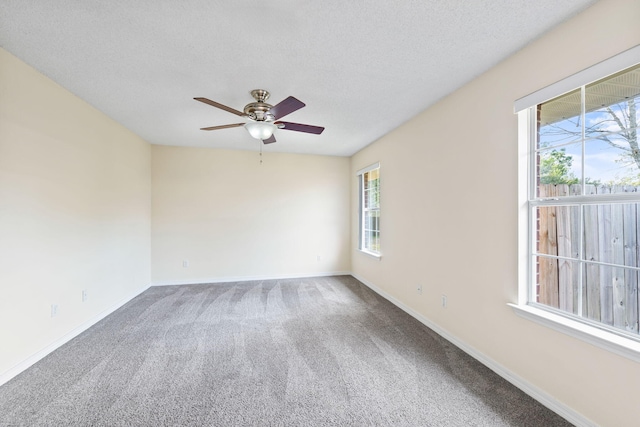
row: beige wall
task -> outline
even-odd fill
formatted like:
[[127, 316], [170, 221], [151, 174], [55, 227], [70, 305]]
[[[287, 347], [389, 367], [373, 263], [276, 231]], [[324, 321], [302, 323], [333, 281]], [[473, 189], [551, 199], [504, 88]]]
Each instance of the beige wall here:
[[[152, 280], [154, 284], [188, 283], [273, 277], [307, 276], [350, 271], [349, 236], [349, 158], [271, 153], [265, 153], [260, 165], [259, 152], [152, 146]], [[189, 267], [182, 267], [185, 260], [189, 262]]]
[[[337, 273], [350, 270], [483, 355], [598, 424], [615, 426], [636, 425], [640, 415], [640, 369], [636, 363], [517, 317], [505, 304], [517, 299], [517, 123], [512, 101], [639, 43], [640, 3], [634, 0], [603, 0], [349, 159], [343, 158], [267, 153], [261, 166], [256, 152], [151, 146], [0, 48], [0, 323], [0, 375], [153, 283], [158, 284]], [[357, 252], [357, 193], [356, 170], [378, 161], [382, 164], [382, 260]], [[59, 304], [59, 317], [50, 318], [50, 304]], [[440, 295], [448, 296], [448, 308], [440, 308]], [[81, 303], [81, 290], [88, 290], [89, 301]], [[415, 285], [423, 285], [423, 295], [416, 294]]]
[[[85, 325], [147, 287], [150, 282], [150, 145], [5, 51], [0, 50], [0, 378], [48, 346], [55, 344], [72, 331]], [[59, 305], [59, 316], [51, 318], [50, 305], [54, 303]], [[82, 290], [88, 291], [88, 301], [82, 302]]]
[[[640, 368], [637, 363], [517, 317], [506, 304], [517, 301], [518, 273], [517, 117], [513, 112], [513, 101], [640, 43], [640, 3], [636, 0], [602, 0], [593, 7], [559, 27], [354, 156], [351, 165], [351, 189], [357, 191], [355, 171], [378, 160], [381, 164], [381, 218], [382, 259], [378, 261], [357, 251], [357, 221], [352, 217], [352, 271], [477, 351], [589, 419], [606, 426], [637, 426], [640, 419]], [[448, 296], [448, 309], [439, 305], [442, 293]], [[416, 294], [416, 284], [423, 284], [423, 295]], [[352, 210], [357, 210], [357, 199], [352, 196]]]

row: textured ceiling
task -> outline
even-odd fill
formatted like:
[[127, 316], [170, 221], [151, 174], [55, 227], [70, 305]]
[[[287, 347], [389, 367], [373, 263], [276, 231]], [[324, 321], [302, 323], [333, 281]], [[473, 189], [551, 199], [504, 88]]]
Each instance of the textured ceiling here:
[[340, 1], [274, 0], [269, 2], [206, 0], [111, 0], [0, 0], [0, 42], [1, 46], [103, 112], [153, 144], [258, 150], [259, 144], [242, 127], [206, 132], [198, 128], [240, 122], [235, 115], [192, 100], [196, 97], [206, 97], [239, 110], [252, 100], [248, 92], [259, 87], [271, 91], [271, 105], [291, 95], [308, 104], [284, 119], [289, 121], [323, 126], [327, 128], [321, 136], [283, 130], [276, 131], [277, 143], [265, 146], [265, 151], [275, 151], [348, 156], [368, 145], [521, 48], [551, 28], [593, 4], [596, 0], [474, 0]]

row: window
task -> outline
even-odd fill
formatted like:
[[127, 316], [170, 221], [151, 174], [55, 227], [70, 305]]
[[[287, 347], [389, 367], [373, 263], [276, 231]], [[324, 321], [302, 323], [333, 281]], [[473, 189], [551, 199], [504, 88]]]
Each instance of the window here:
[[[627, 65], [634, 60], [637, 65], [600, 74], [605, 78], [587, 80], [581, 86], [565, 87], [562, 95], [534, 104], [519, 114], [527, 120], [528, 160], [528, 182], [526, 207], [528, 220], [527, 257], [527, 304], [624, 337], [640, 340], [640, 79], [639, 49], [633, 48], [634, 55], [625, 55]], [[610, 60], [571, 78], [572, 82], [619, 62]], [[549, 95], [550, 87], [543, 90], [541, 96]]]
[[360, 235], [359, 242], [359, 249], [366, 252], [376, 255], [380, 255], [380, 171], [379, 162], [358, 172], [360, 209], [359, 222]]

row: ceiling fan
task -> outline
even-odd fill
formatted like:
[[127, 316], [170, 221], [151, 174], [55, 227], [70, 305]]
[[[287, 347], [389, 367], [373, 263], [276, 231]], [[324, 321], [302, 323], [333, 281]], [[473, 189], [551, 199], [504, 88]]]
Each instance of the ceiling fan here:
[[193, 98], [196, 100], [239, 116], [249, 118], [247, 122], [200, 128], [206, 131], [230, 128], [244, 126], [253, 138], [262, 140], [264, 144], [274, 143], [276, 140], [273, 134], [276, 129], [281, 129], [316, 134], [322, 134], [324, 127], [281, 121], [279, 119], [289, 114], [302, 108], [306, 105], [294, 97], [290, 96], [279, 103], [273, 106], [265, 102], [270, 96], [268, 91], [261, 89], [257, 89], [250, 92], [255, 101], [246, 105], [243, 112], [237, 110], [206, 98], [200, 97]]

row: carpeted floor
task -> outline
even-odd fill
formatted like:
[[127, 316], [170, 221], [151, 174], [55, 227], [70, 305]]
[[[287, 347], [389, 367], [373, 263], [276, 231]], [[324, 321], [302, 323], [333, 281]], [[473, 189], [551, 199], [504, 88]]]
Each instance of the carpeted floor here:
[[350, 276], [329, 277], [202, 285], [153, 287], [0, 388], [0, 426], [414, 426], [567, 426], [571, 425]]

